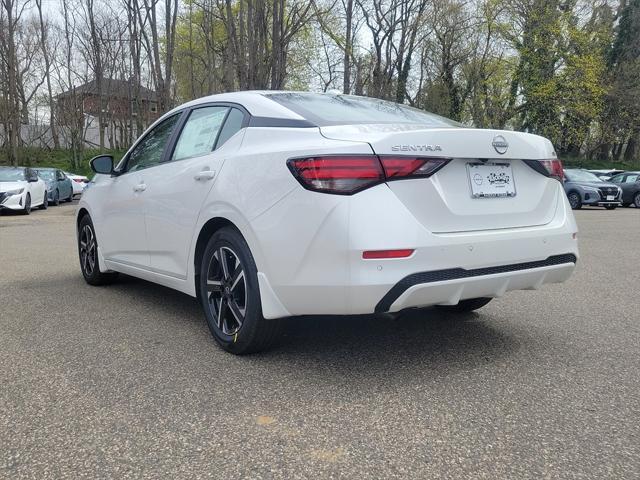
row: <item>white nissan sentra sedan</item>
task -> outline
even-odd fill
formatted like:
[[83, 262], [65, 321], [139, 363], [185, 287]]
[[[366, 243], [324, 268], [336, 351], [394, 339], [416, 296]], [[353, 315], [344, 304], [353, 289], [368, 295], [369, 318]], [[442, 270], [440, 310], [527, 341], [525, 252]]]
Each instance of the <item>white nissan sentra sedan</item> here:
[[275, 338], [283, 317], [311, 314], [371, 314], [437, 305], [462, 312], [477, 309], [512, 289], [538, 289], [544, 283], [562, 282], [572, 274], [578, 257], [577, 228], [562, 187], [562, 166], [549, 140], [532, 134], [468, 128], [433, 114], [386, 101], [347, 95], [262, 91], [220, 94], [189, 102], [164, 115], [144, 133], [116, 166], [109, 155], [91, 160], [96, 176], [82, 197], [77, 214], [79, 257], [84, 278], [92, 285], [109, 283], [119, 271], [198, 297], [215, 340], [225, 349], [238, 355], [267, 348]]

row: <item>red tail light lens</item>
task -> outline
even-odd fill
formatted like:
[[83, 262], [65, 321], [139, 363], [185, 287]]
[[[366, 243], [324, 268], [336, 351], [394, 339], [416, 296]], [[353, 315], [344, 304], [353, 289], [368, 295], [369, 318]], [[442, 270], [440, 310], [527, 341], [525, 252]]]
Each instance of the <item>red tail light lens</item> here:
[[546, 169], [551, 177], [555, 178], [562, 182], [564, 181], [564, 174], [562, 162], [558, 159], [548, 159], [546, 160], [540, 160], [540, 162]]
[[289, 159], [288, 167], [301, 184], [307, 189], [326, 193], [343, 194], [349, 195], [388, 180], [411, 177], [428, 177], [444, 166], [450, 160], [438, 158], [397, 157], [359, 156], [344, 156], [340, 155], [297, 159]]
[[430, 176], [445, 165], [448, 161], [447, 159], [437, 158], [388, 157], [384, 156], [380, 157], [387, 179], [412, 176]]
[[289, 160], [288, 165], [295, 177], [308, 189], [328, 193], [351, 194], [385, 180], [381, 164], [376, 156], [328, 156]]

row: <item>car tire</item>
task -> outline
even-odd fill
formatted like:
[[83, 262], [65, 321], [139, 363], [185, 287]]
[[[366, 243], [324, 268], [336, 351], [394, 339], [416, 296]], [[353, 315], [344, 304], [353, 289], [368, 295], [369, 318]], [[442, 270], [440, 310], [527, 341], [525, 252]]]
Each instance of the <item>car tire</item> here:
[[576, 192], [570, 192], [568, 195], [569, 204], [573, 210], [577, 210], [581, 208], [582, 206], [582, 201], [580, 195]]
[[633, 202], [636, 208], [640, 208], [640, 192], [637, 192], [634, 197], [634, 202]]
[[27, 193], [25, 199], [25, 205], [22, 211], [20, 212], [25, 215], [29, 215], [31, 211], [31, 198], [30, 193]]
[[618, 207], [615, 205], [605, 205], [605, 208], [608, 210], [614, 210]]
[[73, 192], [71, 192], [69, 196], [65, 201], [68, 203], [72, 202], [73, 198]]
[[39, 208], [42, 210], [46, 210], [48, 207], [48, 194], [45, 190], [43, 201], [43, 202]]
[[278, 338], [282, 327], [282, 319], [265, 319], [262, 314], [260, 293], [258, 283], [256, 264], [246, 241], [236, 229], [231, 227], [224, 227], [213, 234], [209, 240], [201, 259], [199, 281], [199, 296], [211, 334], [219, 345], [228, 352], [239, 355], [253, 353], [269, 349]]
[[462, 300], [456, 305], [441, 305], [436, 307], [444, 310], [456, 312], [470, 312], [478, 309], [483, 307], [489, 303], [493, 299], [489, 297], [481, 297], [470, 299]]
[[622, 207], [627, 208], [631, 206], [631, 203], [622, 203]]
[[60, 204], [59, 191], [56, 189], [51, 203], [56, 206], [59, 206]]
[[109, 284], [113, 282], [118, 276], [117, 272], [100, 272], [98, 262], [98, 245], [93, 224], [89, 215], [84, 215], [80, 221], [77, 235], [79, 259], [82, 273], [85, 280], [88, 284], [96, 286]]

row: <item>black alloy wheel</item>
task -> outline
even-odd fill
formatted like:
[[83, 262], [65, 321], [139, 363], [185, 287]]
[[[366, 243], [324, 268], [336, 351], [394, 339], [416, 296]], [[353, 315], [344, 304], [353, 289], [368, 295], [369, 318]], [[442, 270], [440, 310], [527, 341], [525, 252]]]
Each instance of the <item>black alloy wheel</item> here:
[[278, 339], [282, 324], [280, 319], [267, 319], [263, 318], [256, 263], [245, 240], [238, 230], [232, 227], [225, 227], [212, 234], [201, 258], [198, 279], [198, 293], [210, 331], [215, 340], [224, 350], [239, 355], [253, 353], [267, 349]]
[[222, 246], [215, 251], [210, 261], [207, 276], [207, 290], [209, 294], [208, 302], [213, 315], [216, 321], [216, 326], [222, 334], [230, 336], [235, 335], [242, 327], [246, 315], [247, 299], [247, 287], [245, 273], [237, 254], [230, 247]]
[[570, 192], [568, 196], [569, 203], [572, 209], [576, 210], [581, 208], [582, 204], [580, 196], [577, 192]]
[[22, 212], [25, 215], [29, 215], [31, 211], [31, 198], [30, 193], [27, 193], [26, 197], [25, 198], [25, 204], [23, 209]]
[[80, 221], [78, 228], [78, 248], [81, 270], [86, 282], [92, 285], [102, 285], [110, 283], [117, 277], [117, 272], [101, 272], [99, 268], [98, 257], [98, 245], [93, 224], [89, 216], [85, 215]]

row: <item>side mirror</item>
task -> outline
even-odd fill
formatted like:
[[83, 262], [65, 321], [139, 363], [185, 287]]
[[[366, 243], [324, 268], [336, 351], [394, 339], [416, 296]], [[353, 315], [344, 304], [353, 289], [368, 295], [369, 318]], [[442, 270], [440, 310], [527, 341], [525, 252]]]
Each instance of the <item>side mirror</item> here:
[[109, 155], [99, 155], [90, 160], [90, 166], [92, 170], [96, 173], [101, 174], [105, 174], [109, 175], [113, 173], [113, 156]]

